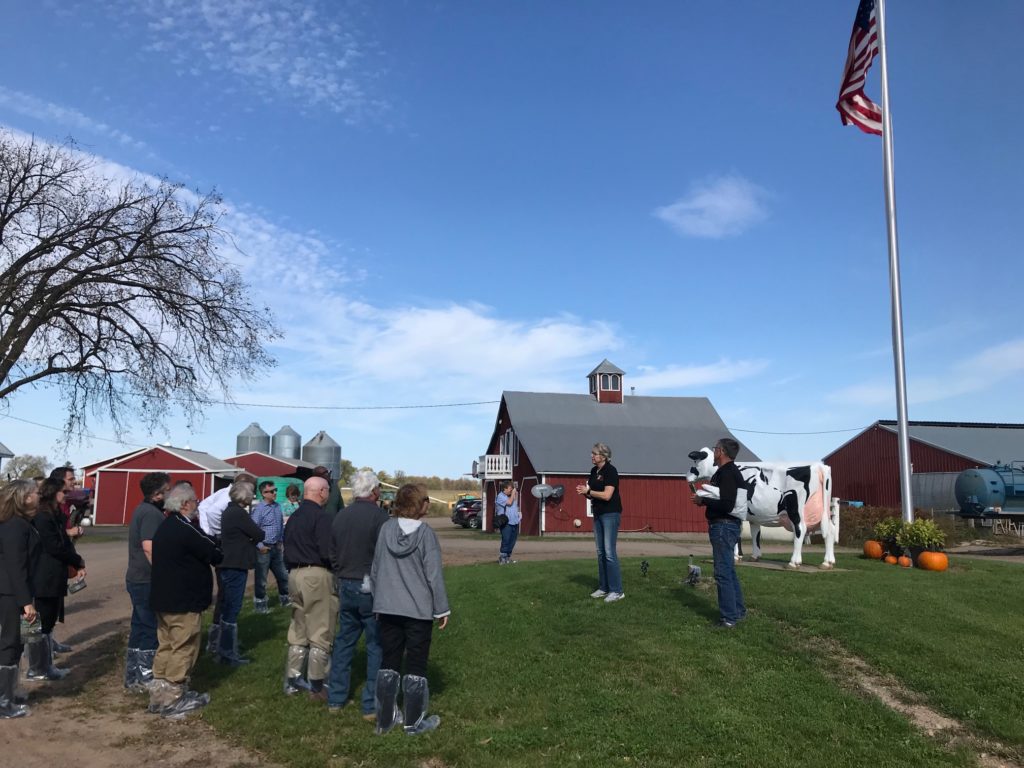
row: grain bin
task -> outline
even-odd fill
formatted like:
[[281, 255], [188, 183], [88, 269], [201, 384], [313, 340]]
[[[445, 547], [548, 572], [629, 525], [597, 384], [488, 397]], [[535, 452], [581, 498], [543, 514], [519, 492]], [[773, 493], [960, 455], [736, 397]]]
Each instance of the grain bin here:
[[300, 459], [301, 447], [301, 436], [289, 426], [285, 425], [273, 435], [271, 445], [271, 454], [276, 457], [288, 459]]
[[336, 479], [340, 476], [341, 452], [341, 446], [336, 442], [325, 431], [321, 431], [302, 447], [302, 460], [318, 465], [322, 465], [331, 471], [332, 477]]
[[260, 427], [257, 422], [253, 422], [236, 437], [236, 455], [240, 455], [251, 452], [270, 453], [270, 436], [264, 431]]

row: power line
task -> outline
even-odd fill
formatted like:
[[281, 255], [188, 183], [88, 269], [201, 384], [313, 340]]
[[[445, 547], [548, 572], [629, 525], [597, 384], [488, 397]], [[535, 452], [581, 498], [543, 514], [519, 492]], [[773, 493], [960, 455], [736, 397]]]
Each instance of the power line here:
[[796, 436], [803, 435], [812, 435], [831, 434], [862, 431], [868, 427], [849, 428], [832, 430], [799, 432], [778, 432], [743, 429], [728, 427], [729, 431], [769, 435], [792, 435]]
[[[41, 428], [53, 431], [61, 432], [65, 432], [64, 428], [55, 427], [7, 414], [0, 414], [0, 418], [9, 419], [28, 424]], [[147, 447], [146, 445], [138, 444], [124, 441], [112, 438], [108, 438], [90, 434], [84, 434], [79, 436], [94, 440], [114, 443], [118, 445], [134, 447]]]

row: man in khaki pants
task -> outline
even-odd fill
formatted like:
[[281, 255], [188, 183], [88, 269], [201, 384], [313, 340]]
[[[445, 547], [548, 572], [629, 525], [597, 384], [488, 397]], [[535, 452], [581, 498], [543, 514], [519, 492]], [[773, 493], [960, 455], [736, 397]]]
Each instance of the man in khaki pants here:
[[332, 643], [338, 615], [338, 602], [331, 565], [331, 518], [323, 509], [329, 494], [328, 481], [315, 475], [306, 481], [304, 499], [290, 518], [284, 535], [284, 559], [289, 571], [289, 591], [293, 611], [288, 633], [289, 644], [284, 687], [285, 693], [290, 695], [305, 689], [314, 700], [326, 702], [328, 695], [323, 683], [329, 672]]
[[188, 677], [198, 658], [200, 651], [202, 612], [212, 604], [213, 578], [211, 566], [221, 562], [224, 556], [213, 540], [191, 523], [198, 511], [195, 493], [190, 486], [183, 485], [174, 488], [165, 496], [164, 509], [167, 516], [157, 529], [152, 540], [152, 567], [150, 604], [157, 617], [158, 648], [153, 665], [153, 680], [150, 686], [149, 711], [170, 718], [179, 718], [189, 712], [204, 706], [209, 702], [209, 694], [188, 690]]

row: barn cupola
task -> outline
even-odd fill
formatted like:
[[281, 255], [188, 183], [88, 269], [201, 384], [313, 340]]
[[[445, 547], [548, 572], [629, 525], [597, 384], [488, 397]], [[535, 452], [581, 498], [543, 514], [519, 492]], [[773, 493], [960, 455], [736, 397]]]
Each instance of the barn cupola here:
[[624, 372], [605, 358], [588, 376], [590, 392], [599, 403], [614, 403], [621, 404], [623, 400], [623, 382]]

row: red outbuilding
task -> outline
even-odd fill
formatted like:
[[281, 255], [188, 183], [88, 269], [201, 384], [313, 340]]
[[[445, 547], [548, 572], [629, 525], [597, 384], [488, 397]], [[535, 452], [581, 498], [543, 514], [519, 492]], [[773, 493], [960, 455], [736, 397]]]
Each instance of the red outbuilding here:
[[[965, 469], [978, 468], [1024, 459], [1024, 424], [909, 421], [908, 426], [914, 507], [953, 510], [958, 508], [953, 491], [956, 476]], [[822, 461], [832, 467], [833, 497], [862, 502], [870, 506], [899, 508], [901, 504], [897, 421], [879, 420], [825, 457]]]
[[300, 468], [311, 470], [317, 466], [312, 463], [298, 459], [284, 458], [257, 451], [252, 451], [224, 459], [227, 463], [244, 470], [259, 477], [284, 477], [292, 475]]
[[160, 445], [118, 455], [83, 467], [85, 487], [94, 489], [94, 524], [128, 525], [134, 510], [143, 499], [139, 483], [145, 474], [158, 471], [170, 474], [172, 483], [182, 480], [191, 482], [198, 498], [202, 499], [230, 482], [239, 469], [207, 453], [164, 445]]
[[[624, 372], [606, 359], [588, 375], [589, 395], [504, 391], [486, 454], [476, 462], [475, 474], [483, 483], [486, 525], [502, 482], [511, 478], [519, 488], [523, 518], [520, 531], [525, 535], [540, 535], [550, 532], [592, 532], [590, 501], [574, 493], [576, 485], [585, 482], [591, 469], [590, 454], [593, 444], [603, 442], [612, 449], [611, 463], [619, 472], [623, 510], [620, 531], [677, 532], [699, 532], [707, 530], [703, 509], [693, 506], [685, 477], [692, 464], [687, 453], [714, 445], [721, 437], [733, 437], [707, 397], [663, 397], [623, 395]], [[563, 487], [563, 493], [538, 500], [530, 490], [540, 484]], [[740, 460], [757, 461], [758, 457], [741, 445]]]

